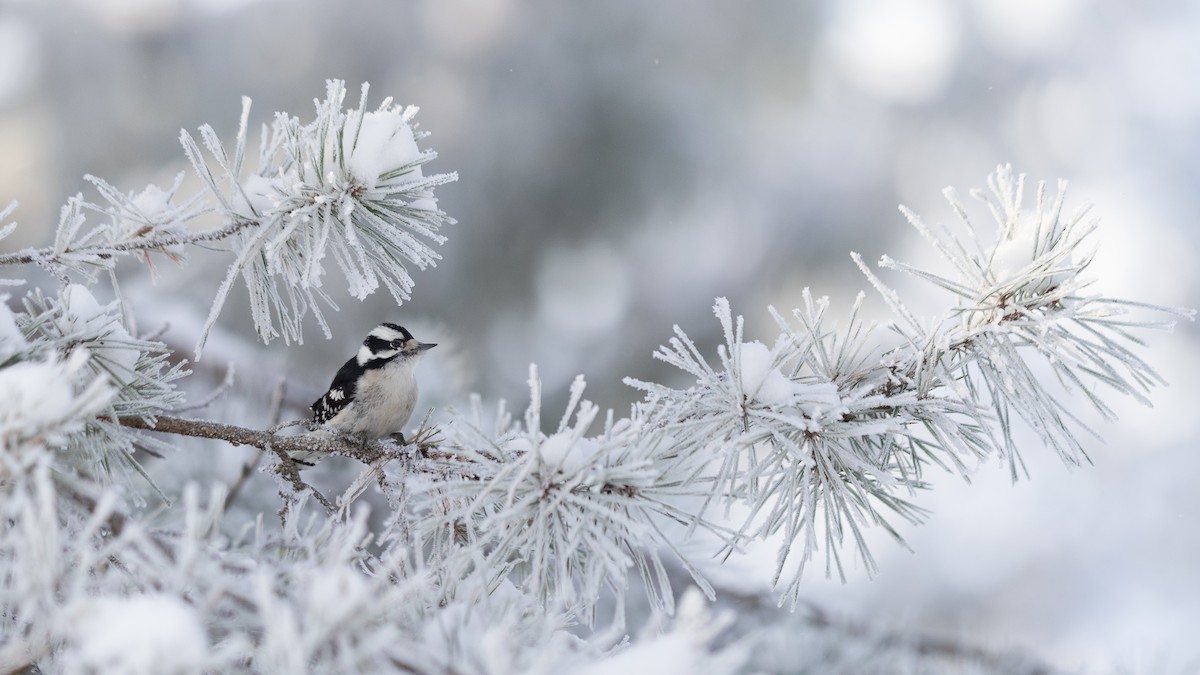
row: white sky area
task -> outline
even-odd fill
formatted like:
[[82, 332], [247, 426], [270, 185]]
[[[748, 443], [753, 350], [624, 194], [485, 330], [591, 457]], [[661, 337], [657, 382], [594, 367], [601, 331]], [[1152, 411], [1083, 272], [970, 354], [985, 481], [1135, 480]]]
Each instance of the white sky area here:
[[981, 33], [995, 49], [1014, 56], [1036, 56], [1053, 49], [1062, 43], [1061, 37], [1076, 19], [1079, 12], [1087, 11], [1088, 0], [973, 0], [970, 4], [978, 16], [977, 24]]
[[919, 103], [941, 94], [962, 55], [960, 48], [963, 30], [962, 12], [974, 13], [974, 27], [994, 47], [1010, 56], [1021, 57], [1041, 54], [1055, 48], [1086, 0], [975, 0], [967, 4], [948, 0], [850, 0], [834, 4], [832, 21], [827, 34], [827, 47], [831, 61], [855, 84], [872, 96], [895, 103]]
[[91, 14], [107, 28], [114, 31], [133, 33], [158, 30], [177, 21], [186, 19], [190, 9], [213, 14], [235, 12], [261, 0], [76, 0], [76, 4], [83, 10]]
[[10, 101], [32, 86], [40, 73], [40, 54], [36, 35], [21, 21], [0, 16], [0, 106]]
[[957, 4], [935, 0], [854, 0], [836, 4], [834, 18], [828, 34], [829, 48], [832, 58], [850, 80], [870, 94], [885, 100], [900, 103], [918, 103], [940, 93], [951, 75], [958, 52], [959, 28], [952, 14]]

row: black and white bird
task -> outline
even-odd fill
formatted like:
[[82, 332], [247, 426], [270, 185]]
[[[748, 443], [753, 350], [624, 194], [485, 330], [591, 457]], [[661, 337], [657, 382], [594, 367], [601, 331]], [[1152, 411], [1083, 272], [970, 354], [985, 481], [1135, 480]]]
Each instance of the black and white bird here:
[[[373, 329], [364, 340], [357, 354], [345, 362], [336, 374], [327, 392], [312, 404], [314, 427], [341, 435], [353, 437], [364, 442], [385, 437], [400, 431], [410, 418], [417, 400], [418, 389], [414, 368], [422, 355], [437, 344], [419, 342], [403, 327], [390, 323], [384, 323]], [[306, 458], [295, 457], [303, 463]]]

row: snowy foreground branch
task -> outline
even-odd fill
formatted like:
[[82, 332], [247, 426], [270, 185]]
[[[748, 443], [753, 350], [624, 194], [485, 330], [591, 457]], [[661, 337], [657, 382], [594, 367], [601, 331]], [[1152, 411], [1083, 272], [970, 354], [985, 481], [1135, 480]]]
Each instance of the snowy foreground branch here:
[[[943, 315], [920, 320], [860, 257], [852, 258], [895, 315], [886, 326], [861, 321], [862, 294], [844, 319], [833, 320], [828, 301], [808, 293], [791, 314], [769, 309], [780, 330], [767, 344], [750, 338], [724, 298], [713, 306], [725, 338], [712, 354], [680, 329], [654, 356], [679, 370], [671, 383], [626, 379], [645, 396], [624, 418], [595, 407], [577, 378], [565, 411], [546, 420], [537, 368], [529, 369], [530, 402], [520, 416], [476, 398], [412, 443], [354, 443], [184, 418], [186, 363], [165, 344], [138, 330], [116, 280], [116, 264], [135, 255], [148, 264], [158, 255], [180, 263], [198, 243], [230, 249], [198, 348], [240, 279], [259, 338], [298, 341], [310, 315], [328, 332], [325, 264], [332, 259], [355, 298], [384, 287], [401, 304], [414, 289], [410, 269], [432, 266], [448, 217], [438, 209], [432, 190], [454, 174], [423, 175], [433, 152], [418, 150], [413, 108], [382, 107], [343, 110], [345, 88], [334, 81], [309, 124], [282, 113], [264, 128], [257, 167], [247, 167], [248, 101], [234, 145], [227, 150], [209, 126], [180, 139], [205, 192], [181, 201], [178, 186], [125, 193], [93, 177], [102, 204], [75, 197], [64, 207], [54, 245], [0, 256], [7, 271], [35, 263], [62, 282], [0, 305], [0, 673], [33, 665], [45, 672], [607, 672], [653, 664], [658, 672], [886, 672], [898, 662], [924, 672], [1049, 672], [1034, 662], [957, 644], [903, 636], [809, 610], [788, 616], [720, 589], [702, 573], [759, 540], [777, 545], [773, 602], [804, 609], [804, 571], [818, 557], [828, 574], [841, 573], [848, 551], [874, 570], [865, 532], [877, 526], [900, 540], [899, 520], [919, 524], [929, 467], [966, 476], [992, 457], [1006, 464], [1014, 478], [1024, 474], [1018, 430], [1025, 427], [1068, 464], [1087, 461], [1079, 403], [1109, 419], [1113, 395], [1145, 402], [1162, 379], [1142, 358], [1142, 334], [1194, 313], [1103, 296], [1088, 277], [1096, 222], [1064, 208], [1065, 183], [1052, 195], [1040, 184], [1027, 205], [1024, 178], [1001, 166], [978, 197], [996, 227], [983, 229], [955, 192], [946, 195], [960, 222], [953, 230], [903, 213], [943, 258], [945, 271], [928, 271], [884, 257], [881, 267], [908, 273], [950, 299]], [[262, 448], [233, 484], [169, 494], [150, 478], [171, 474], [181, 435]], [[314, 452], [357, 458], [363, 471], [329, 499], [303, 479], [290, 454]], [[275, 460], [278, 517], [251, 512], [235, 497], [262, 455]], [[629, 639], [625, 604], [650, 606], [644, 631]], [[740, 631], [737, 612], [753, 613], [763, 632]], [[190, 229], [203, 216], [221, 221], [209, 230]]]

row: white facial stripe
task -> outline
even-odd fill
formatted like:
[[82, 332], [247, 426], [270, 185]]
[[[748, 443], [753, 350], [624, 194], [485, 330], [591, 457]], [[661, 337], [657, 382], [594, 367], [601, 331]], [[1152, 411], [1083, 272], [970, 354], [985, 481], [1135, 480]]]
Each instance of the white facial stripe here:
[[389, 342], [393, 340], [403, 339], [403, 334], [386, 326], [381, 325], [371, 331], [370, 336], [378, 338]]
[[384, 350], [377, 352], [372, 352], [368, 346], [364, 345], [359, 350], [356, 356], [356, 361], [359, 366], [365, 365], [370, 361], [378, 359], [386, 359], [391, 358], [400, 353], [399, 350], [391, 349]]

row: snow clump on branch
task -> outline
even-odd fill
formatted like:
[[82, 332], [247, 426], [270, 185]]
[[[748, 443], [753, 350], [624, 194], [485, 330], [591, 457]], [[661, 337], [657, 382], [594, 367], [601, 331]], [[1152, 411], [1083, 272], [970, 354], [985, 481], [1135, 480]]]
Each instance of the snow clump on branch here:
[[252, 224], [234, 235], [234, 250], [239, 252], [218, 292], [204, 331], [205, 336], [215, 321], [235, 280], [240, 276], [247, 285], [256, 332], [264, 342], [279, 336], [287, 342], [302, 341], [302, 320], [311, 311], [327, 336], [331, 334], [320, 305], [337, 308], [322, 289], [326, 258], [330, 255], [344, 274], [350, 294], [361, 300], [383, 285], [399, 305], [408, 300], [414, 284], [408, 264], [424, 270], [441, 259], [432, 246], [444, 243], [441, 226], [455, 222], [438, 209], [432, 188], [457, 179], [455, 174], [424, 175], [422, 166], [437, 156], [433, 151], [419, 149], [416, 142], [426, 136], [412, 120], [418, 108], [394, 106], [389, 97], [374, 111], [365, 110], [368, 88], [364, 84], [358, 109], [342, 110], [346, 89], [341, 81], [329, 81], [326, 100], [317, 102], [316, 119], [307, 125], [281, 112], [264, 134], [257, 172], [242, 176], [249, 101], [244, 102], [242, 125], [232, 157], [228, 155], [210, 127], [201, 127], [202, 141], [233, 188], [228, 197], [204, 160], [198, 143], [185, 131], [180, 138], [196, 170], [220, 201], [227, 220]]

